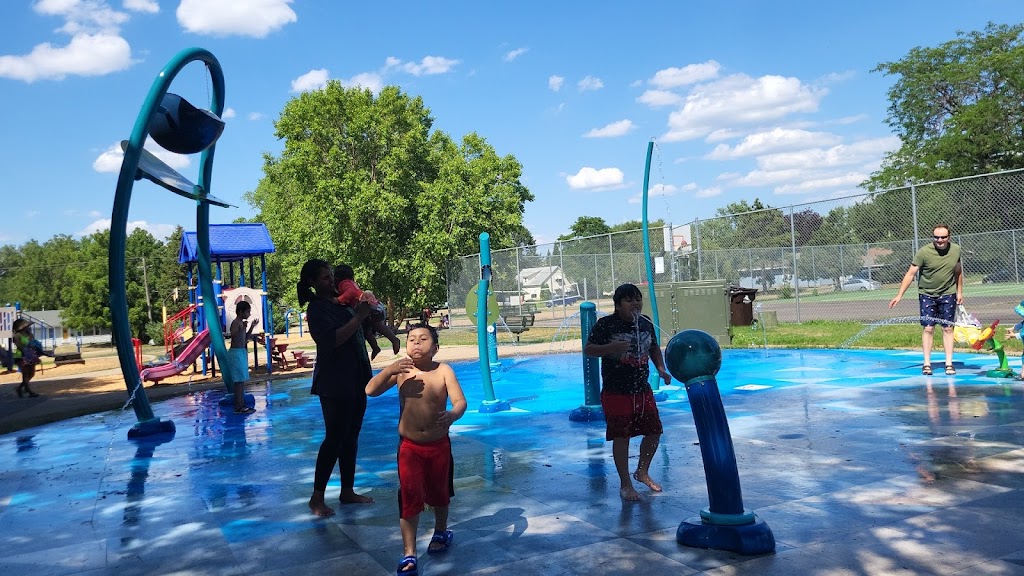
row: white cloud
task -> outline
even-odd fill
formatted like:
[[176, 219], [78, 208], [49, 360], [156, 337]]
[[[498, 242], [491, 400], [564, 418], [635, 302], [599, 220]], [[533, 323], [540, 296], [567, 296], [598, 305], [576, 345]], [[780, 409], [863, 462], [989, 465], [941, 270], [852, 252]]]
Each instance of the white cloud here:
[[827, 93], [827, 89], [807, 86], [797, 78], [768, 75], [755, 79], [743, 74], [737, 74], [706, 84], [695, 86], [686, 97], [684, 106], [669, 115], [669, 129], [663, 137], [664, 141], [681, 141], [699, 138], [719, 129], [761, 123], [782, 118], [797, 113], [817, 111], [819, 103]]
[[[648, 188], [648, 198], [660, 196], [666, 197], [675, 195], [678, 190], [676, 186], [669, 184], [656, 184]], [[637, 204], [642, 202], [642, 192], [628, 199], [628, 203], [633, 204]]]
[[[96, 172], [105, 173], [116, 173], [120, 171], [123, 159], [123, 153], [119, 143], [115, 143], [99, 155], [93, 162], [93, 168]], [[191, 164], [188, 156], [173, 153], [165, 150], [148, 139], [144, 145], [145, 149], [176, 170], [187, 168]]]
[[159, 13], [159, 4], [154, 0], [124, 0], [123, 4], [125, 9], [141, 12], [152, 13]]
[[306, 92], [320, 89], [326, 86], [330, 77], [328, 69], [319, 69], [311, 70], [295, 79], [291, 83], [291, 92]]
[[775, 128], [771, 130], [750, 134], [734, 147], [723, 144], [716, 146], [714, 150], [704, 157], [708, 160], [726, 160], [749, 156], [759, 155], [782, 150], [797, 150], [838, 144], [842, 139], [838, 136], [827, 132], [814, 132], [782, 128]]
[[221, 117], [224, 120], [230, 119], [236, 117], [236, 112], [233, 108], [229, 107], [224, 110], [224, 111]]
[[201, 35], [224, 36], [245, 36], [263, 38], [289, 24], [297, 21], [297, 16], [289, 6], [293, 0], [246, 0], [242, 2], [235, 0], [181, 0], [176, 13], [179, 24], [188, 32]]
[[259, 121], [263, 119], [265, 117], [263, 113], [259, 112], [252, 112], [247, 115], [248, 120], [253, 121]]
[[601, 128], [593, 129], [583, 135], [586, 138], [605, 138], [622, 136], [633, 130], [635, 126], [631, 120], [626, 119], [611, 123]]
[[714, 197], [720, 195], [724, 190], [720, 187], [707, 187], [709, 188], [698, 189], [694, 194], [695, 197], [700, 198], [709, 198]]
[[776, 194], [791, 194], [815, 192], [825, 189], [844, 187], [853, 188], [865, 180], [870, 175], [866, 172], [859, 172], [849, 172], [830, 174], [826, 174], [816, 177], [804, 179], [797, 183], [778, 186], [773, 189]]
[[897, 149], [901, 143], [895, 135], [880, 138], [867, 139], [848, 144], [842, 144], [826, 148], [814, 148], [761, 155], [757, 157], [757, 168], [745, 174], [729, 173], [721, 174], [718, 179], [735, 187], [771, 187], [775, 194], [803, 194], [839, 188], [853, 188], [869, 177], [871, 172], [877, 169], [885, 152]]
[[[130, 45], [121, 35], [121, 27], [131, 18], [128, 13], [113, 9], [106, 0], [37, 0], [31, 7], [40, 15], [63, 18], [64, 23], [55, 31], [70, 36], [68, 43], [62, 46], [49, 42], [38, 43], [28, 54], [0, 56], [0, 77], [31, 82], [39, 80], [60, 80], [70, 75], [85, 76], [101, 76], [126, 69], [134, 64]], [[152, 0], [127, 0], [123, 3], [126, 9], [138, 12], [156, 12], [160, 7]]]
[[901, 141], [896, 135], [863, 140], [848, 144], [841, 144], [827, 148], [816, 148], [762, 155], [757, 158], [758, 167], [770, 171], [797, 168], [818, 170], [877, 162], [888, 152], [899, 148]]
[[548, 85], [549, 89], [557, 93], [561, 88], [564, 82], [565, 78], [561, 76], [553, 75], [548, 78]]
[[419, 63], [409, 62], [401, 65], [404, 71], [415, 76], [442, 74], [451, 71], [460, 61], [437, 56], [425, 56]]
[[346, 87], [360, 87], [369, 89], [376, 94], [383, 88], [384, 84], [383, 78], [380, 74], [372, 72], [368, 72], [355, 75], [349, 79], [342, 79], [341, 84]]
[[40, 44], [34, 47], [31, 53], [23, 56], [0, 56], [0, 76], [31, 83], [41, 79], [60, 80], [69, 75], [90, 76], [99, 76], [126, 69], [132, 65], [131, 48], [121, 36], [105, 34], [80, 34], [73, 37], [68, 45], [63, 47], [56, 47], [49, 43]]
[[[178, 225], [166, 224], [151, 224], [144, 220], [129, 221], [126, 226], [128, 234], [137, 229], [142, 229], [147, 231], [158, 240], [166, 240], [175, 230]], [[111, 220], [109, 218], [97, 220], [91, 223], [83, 229], [74, 235], [78, 237], [83, 237], [91, 235], [99, 231], [110, 230]]]
[[595, 91], [604, 87], [603, 82], [598, 78], [588, 75], [578, 82], [577, 85], [579, 91]]
[[713, 60], [698, 64], [693, 64], [678, 68], [672, 67], [656, 72], [649, 82], [653, 86], [662, 89], [667, 89], [697, 83], [716, 78], [721, 67], [719, 63]]
[[518, 48], [508, 52], [504, 57], [504, 61], [508, 62], [512, 62], [520, 56], [528, 52], [528, 48]]
[[624, 174], [619, 168], [609, 168], [597, 169], [589, 167], [583, 167], [574, 175], [566, 176], [566, 181], [570, 188], [575, 190], [588, 189], [605, 189], [620, 186], [624, 180]]
[[678, 106], [684, 102], [684, 98], [680, 95], [673, 92], [662, 90], [647, 90], [642, 95], [637, 98], [637, 102], [653, 107], [674, 106]]
[[57, 31], [74, 36], [80, 34], [94, 34], [117, 35], [121, 26], [129, 19], [129, 15], [115, 10], [109, 6], [106, 0], [39, 0], [33, 5], [33, 9], [38, 13], [49, 16], [58, 16], [65, 19], [65, 24]]

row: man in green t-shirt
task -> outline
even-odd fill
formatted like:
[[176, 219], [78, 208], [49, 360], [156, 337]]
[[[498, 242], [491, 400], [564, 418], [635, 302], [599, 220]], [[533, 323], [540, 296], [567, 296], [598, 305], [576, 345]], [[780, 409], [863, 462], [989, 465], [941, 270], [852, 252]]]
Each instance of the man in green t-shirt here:
[[960, 246], [950, 241], [950, 230], [947, 224], [937, 224], [933, 230], [933, 242], [920, 248], [916, 253], [895, 297], [888, 305], [892, 309], [900, 300], [919, 272], [918, 288], [920, 311], [920, 323], [924, 327], [922, 335], [923, 359], [922, 375], [932, 375], [930, 359], [935, 323], [941, 323], [943, 344], [945, 355], [945, 374], [952, 375], [956, 374], [952, 358], [954, 342], [953, 332], [956, 307], [963, 303], [963, 280]]

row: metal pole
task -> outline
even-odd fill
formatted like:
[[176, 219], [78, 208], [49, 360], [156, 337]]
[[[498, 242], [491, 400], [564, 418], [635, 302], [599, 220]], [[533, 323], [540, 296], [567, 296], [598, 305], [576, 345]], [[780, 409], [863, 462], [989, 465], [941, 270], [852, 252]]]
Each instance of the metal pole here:
[[1014, 271], [1016, 282], [1020, 283], [1020, 276], [1019, 263], [1015, 230], [1011, 230], [1011, 242], [1014, 264]]
[[800, 297], [798, 263], [795, 229], [794, 207], [791, 204], [790, 211], [791, 235], [792, 259], [794, 276], [795, 290], [797, 323], [801, 323], [800, 304]]
[[614, 260], [612, 244], [612, 233], [608, 234], [609, 259], [610, 263], [611, 279], [611, 287], [613, 291], [616, 286], [615, 277]]
[[699, 219], [694, 219], [693, 235], [695, 239], [698, 273], [698, 280], [703, 280], [702, 263], [702, 259], [701, 238], [699, 232]]
[[920, 245], [918, 226], [918, 218], [916, 196], [916, 187], [912, 182], [910, 185], [911, 201], [913, 232], [914, 244], [912, 252], [915, 254]]

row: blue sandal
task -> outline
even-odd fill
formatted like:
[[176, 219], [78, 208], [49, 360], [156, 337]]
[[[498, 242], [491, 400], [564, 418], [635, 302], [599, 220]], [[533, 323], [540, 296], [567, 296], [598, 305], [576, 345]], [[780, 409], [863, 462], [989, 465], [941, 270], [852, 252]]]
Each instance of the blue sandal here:
[[[397, 576], [418, 576], [417, 557], [412, 555], [403, 557], [399, 564], [396, 572]], [[407, 570], [403, 570], [410, 566], [412, 567]]]
[[[448, 550], [453, 541], [454, 535], [451, 530], [446, 530], [442, 532], [435, 532], [431, 539], [430, 545], [428, 545], [428, 553], [442, 553]], [[439, 544], [438, 546], [434, 547], [435, 544]]]

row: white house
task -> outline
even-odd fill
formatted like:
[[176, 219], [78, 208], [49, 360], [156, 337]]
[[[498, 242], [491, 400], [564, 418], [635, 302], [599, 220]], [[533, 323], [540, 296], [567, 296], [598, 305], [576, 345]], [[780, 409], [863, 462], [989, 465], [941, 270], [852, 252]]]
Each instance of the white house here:
[[576, 283], [567, 279], [560, 267], [556, 266], [528, 268], [520, 270], [517, 279], [524, 301], [541, 300], [542, 291], [546, 288], [551, 295], [577, 294], [578, 290]]

